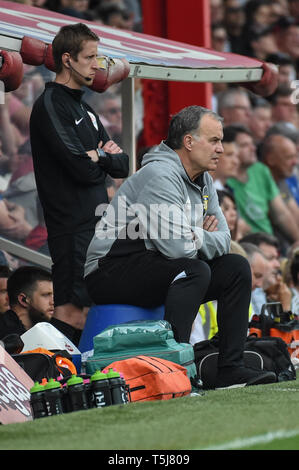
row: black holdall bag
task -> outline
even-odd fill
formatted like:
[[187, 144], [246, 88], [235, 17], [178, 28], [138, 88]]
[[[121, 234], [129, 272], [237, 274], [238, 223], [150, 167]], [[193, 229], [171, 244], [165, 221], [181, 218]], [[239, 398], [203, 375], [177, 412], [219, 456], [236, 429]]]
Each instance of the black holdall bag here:
[[[244, 360], [245, 366], [260, 370], [265, 370], [275, 372], [277, 377], [277, 382], [292, 380], [296, 380], [296, 372], [291, 360], [286, 344], [280, 337], [266, 337], [258, 338], [255, 336], [249, 336], [246, 341], [244, 351]], [[209, 340], [199, 342], [194, 345], [195, 362], [199, 379], [203, 382], [203, 389], [214, 389], [216, 381], [219, 353], [218, 349], [219, 341], [218, 334], [217, 334]]]
[[[71, 360], [71, 355], [66, 350], [52, 351], [48, 355], [44, 349], [45, 353], [38, 352], [34, 352], [15, 354], [11, 355], [14, 360], [21, 366], [33, 381], [41, 382], [43, 378], [49, 379], [52, 378], [56, 379], [60, 376], [71, 378], [72, 373], [76, 373], [76, 369]], [[57, 359], [66, 359], [67, 367], [63, 364], [58, 366]], [[70, 364], [70, 368], [68, 364]]]

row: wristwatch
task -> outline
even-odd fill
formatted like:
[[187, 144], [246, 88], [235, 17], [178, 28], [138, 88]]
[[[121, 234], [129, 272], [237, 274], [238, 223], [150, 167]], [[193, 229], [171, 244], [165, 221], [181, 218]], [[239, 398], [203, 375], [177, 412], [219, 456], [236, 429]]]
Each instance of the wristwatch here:
[[98, 154], [99, 157], [105, 157], [107, 156], [105, 151], [101, 148], [97, 148], [96, 150]]

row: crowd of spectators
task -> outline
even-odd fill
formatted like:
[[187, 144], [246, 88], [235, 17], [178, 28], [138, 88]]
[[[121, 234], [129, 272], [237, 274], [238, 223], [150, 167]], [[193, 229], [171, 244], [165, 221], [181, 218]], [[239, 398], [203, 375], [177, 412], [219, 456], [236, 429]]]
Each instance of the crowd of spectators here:
[[[255, 240], [249, 239], [252, 234], [258, 233], [275, 240], [275, 263], [265, 254], [268, 267], [256, 293], [253, 289], [253, 301], [263, 289], [264, 300], [272, 300], [280, 292], [287, 308], [299, 316], [299, 277], [298, 273], [299, 221], [299, 117], [298, 110], [299, 94], [298, 90], [299, 78], [299, 0], [210, 0], [211, 12], [211, 42], [213, 50], [247, 55], [276, 65], [279, 73], [279, 85], [274, 94], [266, 98], [262, 98], [234, 84], [221, 83], [213, 84], [212, 108], [224, 118], [224, 152], [216, 173], [212, 174], [232, 236], [232, 250], [242, 249], [242, 243], [260, 244]], [[35, 67], [26, 65], [23, 83], [16, 91], [6, 94], [5, 104], [0, 105], [0, 235], [44, 254], [48, 254], [46, 230], [36, 188], [31, 153], [29, 134], [29, 121], [32, 105], [43, 89], [46, 81], [52, 80], [55, 75], [44, 67]], [[78, 20], [82, 19], [117, 28], [142, 32], [142, 6], [140, 0], [24, 0], [24, 3], [72, 16]], [[120, 84], [116, 84], [100, 95], [86, 90], [85, 98], [98, 113], [111, 138], [121, 146], [122, 136], [121, 101]], [[137, 137], [142, 131], [142, 81], [136, 80], [136, 102], [138, 113], [136, 124]], [[107, 177], [108, 194], [111, 199], [122, 181]], [[14, 269], [23, 263], [2, 252], [3, 263]], [[272, 276], [272, 291], [267, 283]]]

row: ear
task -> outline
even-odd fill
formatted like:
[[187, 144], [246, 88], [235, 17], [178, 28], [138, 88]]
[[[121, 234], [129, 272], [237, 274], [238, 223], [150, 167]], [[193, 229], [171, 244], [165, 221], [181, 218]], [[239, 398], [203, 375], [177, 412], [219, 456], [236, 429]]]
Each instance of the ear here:
[[193, 139], [191, 134], [186, 134], [183, 139], [183, 144], [186, 149], [186, 150], [190, 151], [192, 150], [193, 140]]
[[18, 301], [21, 306], [25, 308], [28, 308], [29, 303], [28, 302], [28, 298], [25, 293], [22, 292], [18, 294]]
[[64, 53], [62, 56], [62, 61], [63, 65], [67, 68], [69, 68], [70, 56], [70, 54], [68, 53]]

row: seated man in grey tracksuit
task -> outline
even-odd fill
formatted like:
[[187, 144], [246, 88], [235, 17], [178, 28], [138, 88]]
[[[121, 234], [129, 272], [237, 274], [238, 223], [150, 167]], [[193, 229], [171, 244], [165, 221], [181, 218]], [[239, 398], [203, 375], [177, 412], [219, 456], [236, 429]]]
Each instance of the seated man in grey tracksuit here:
[[190, 106], [179, 112], [171, 120], [167, 139], [154, 149], [144, 156], [141, 169], [129, 178], [120, 188], [108, 207], [97, 206], [98, 215], [102, 215], [88, 249], [85, 267], [85, 278], [88, 291], [95, 304], [129, 304], [149, 308], [165, 305], [165, 318], [172, 326], [176, 340], [188, 343], [192, 326], [200, 305], [210, 300], [218, 300], [219, 354], [217, 388], [273, 382], [277, 377], [272, 373], [244, 368], [243, 352], [248, 326], [248, 315], [251, 292], [251, 270], [245, 257], [230, 253], [230, 233], [225, 219], [219, 206], [217, 194], [209, 172], [215, 169], [223, 151], [221, 140], [223, 136], [222, 119], [215, 113], [199, 106]]

